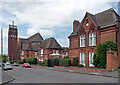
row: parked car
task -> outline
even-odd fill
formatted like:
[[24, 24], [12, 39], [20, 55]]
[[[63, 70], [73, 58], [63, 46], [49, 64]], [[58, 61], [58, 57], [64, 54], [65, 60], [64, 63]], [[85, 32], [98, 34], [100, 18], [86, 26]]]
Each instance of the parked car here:
[[3, 63], [3, 70], [12, 70], [13, 68], [11, 64], [9, 63]]
[[16, 62], [14, 62], [13, 66], [18, 66], [20, 65]]
[[23, 66], [24, 67], [30, 67], [32, 66], [28, 63], [24, 63]]

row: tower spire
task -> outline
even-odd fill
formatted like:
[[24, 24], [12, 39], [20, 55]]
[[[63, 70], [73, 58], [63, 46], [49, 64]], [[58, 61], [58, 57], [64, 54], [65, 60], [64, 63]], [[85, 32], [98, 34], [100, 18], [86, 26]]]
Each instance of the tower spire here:
[[14, 25], [14, 21], [12, 21], [12, 25]]

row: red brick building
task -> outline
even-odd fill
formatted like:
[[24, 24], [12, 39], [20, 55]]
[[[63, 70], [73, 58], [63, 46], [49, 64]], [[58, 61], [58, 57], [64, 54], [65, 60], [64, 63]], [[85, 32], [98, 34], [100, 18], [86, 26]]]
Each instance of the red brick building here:
[[68, 48], [64, 48], [60, 46], [60, 44], [54, 39], [56, 38], [48, 38], [44, 40], [40, 34], [41, 33], [36, 33], [36, 34], [26, 39], [21, 38], [20, 37], [18, 42], [20, 47], [21, 53], [20, 51], [21, 60], [27, 57], [36, 58], [37, 58], [39, 62], [44, 61], [44, 60], [49, 58], [56, 57], [62, 58], [63, 56], [68, 55]]
[[18, 56], [17, 58], [17, 37], [18, 35], [17, 30], [17, 26], [14, 25], [14, 21], [12, 21], [12, 25], [9, 25], [8, 38], [8, 61], [15, 60], [17, 60]]
[[[119, 19], [120, 21], [120, 16], [115, 12], [113, 8], [106, 10], [102, 12], [98, 13], [94, 15], [90, 13], [86, 12], [86, 13], [82, 21], [80, 22], [76, 20], [74, 20], [73, 25], [73, 31], [69, 37], [68, 36], [69, 40], [69, 56], [71, 59], [71, 61], [74, 57], [78, 57], [79, 59], [79, 64], [82, 64], [86, 66], [93, 66], [93, 57], [94, 53], [96, 50], [97, 45], [101, 43], [103, 43], [110, 40], [111, 41], [113, 41], [117, 43], [118, 45], [118, 57], [120, 58], [120, 24], [118, 26]], [[118, 58], [118, 63], [120, 60], [120, 59], [119, 59]], [[120, 64], [119, 65], [120, 67]]]

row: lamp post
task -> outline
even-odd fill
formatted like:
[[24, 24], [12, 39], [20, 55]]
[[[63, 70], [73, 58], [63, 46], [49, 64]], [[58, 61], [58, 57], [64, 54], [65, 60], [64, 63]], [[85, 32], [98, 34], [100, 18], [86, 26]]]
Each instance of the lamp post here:
[[3, 70], [3, 65], [2, 64], [4, 63], [2, 63], [3, 51], [3, 31], [1, 27], [1, 70]]

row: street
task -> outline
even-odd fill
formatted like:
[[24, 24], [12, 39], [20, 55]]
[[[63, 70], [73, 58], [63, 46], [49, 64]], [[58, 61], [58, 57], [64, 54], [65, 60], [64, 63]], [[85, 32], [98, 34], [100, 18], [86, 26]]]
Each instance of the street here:
[[89, 75], [81, 74], [73, 73], [63, 72], [53, 71], [48, 68], [37, 67], [29, 68], [24, 68], [20, 66], [18, 67], [14, 67], [13, 70], [8, 70], [7, 72], [15, 77], [15, 80], [9, 83], [118, 83], [118, 79], [117, 78], [105, 77], [101, 76]]

